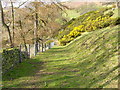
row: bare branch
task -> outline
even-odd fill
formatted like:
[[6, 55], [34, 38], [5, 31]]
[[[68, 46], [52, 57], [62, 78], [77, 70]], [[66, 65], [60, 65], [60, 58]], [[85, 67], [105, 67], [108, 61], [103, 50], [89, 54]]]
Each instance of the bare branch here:
[[13, 44], [11, 34], [9, 26], [5, 23], [4, 18], [3, 8], [2, 5], [1, 0], [0, 1], [0, 9], [1, 13], [2, 25], [7, 29], [9, 36], [9, 38], [10, 42], [12, 48], [13, 46]]
[[19, 8], [23, 5], [29, 1], [30, 0], [28, 0], [24, 2], [17, 7], [18, 8]]

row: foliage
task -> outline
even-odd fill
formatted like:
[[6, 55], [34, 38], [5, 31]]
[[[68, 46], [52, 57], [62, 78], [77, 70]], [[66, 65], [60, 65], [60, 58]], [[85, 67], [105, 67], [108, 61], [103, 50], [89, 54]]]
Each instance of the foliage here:
[[[10, 2], [7, 2], [3, 1], [1, 2], [6, 4], [6, 8], [3, 7], [4, 11], [4, 16], [6, 24], [7, 25], [9, 26], [11, 34], [12, 35], [11, 38], [13, 42], [14, 46], [17, 46], [21, 44], [33, 44], [35, 39], [36, 38], [40, 38], [46, 40], [48, 38], [53, 38], [57, 35], [59, 31], [58, 31], [62, 24], [63, 23], [66, 21], [66, 18], [65, 18], [61, 15], [66, 12], [63, 10], [67, 10], [67, 6], [64, 5], [60, 2], [54, 1], [56, 0], [50, 1], [52, 3], [47, 3], [47, 1], [34, 1], [36, 0], [30, 1], [26, 1], [23, 3], [16, 0], [14, 2], [14, 3], [18, 3], [17, 5], [13, 5], [13, 10], [11, 10], [11, 3], [9, 3], [13, 1], [14, 0], [10, 0]], [[4, 28], [3, 31], [3, 35], [4, 37], [3, 42], [3, 47], [8, 47], [9, 44], [8, 39], [9, 39], [7, 34], [8, 34], [6, 30]], [[11, 12], [14, 10], [14, 13]], [[14, 16], [14, 21], [13, 18], [13, 14]], [[14, 30], [13, 31], [13, 26], [14, 26]], [[35, 26], [35, 22], [36, 20], [36, 24]], [[36, 35], [35, 33], [36, 31]], [[14, 39], [13, 37], [14, 35]], [[22, 7], [23, 6], [25, 7]], [[14, 22], [14, 25], [13, 24]]]
[[[113, 11], [109, 11], [107, 10], [111, 10], [112, 8], [111, 7], [107, 8], [103, 8], [95, 11], [91, 11], [83, 15], [78, 18], [74, 19], [76, 20], [74, 21], [69, 25], [65, 28], [65, 31], [69, 31], [70, 32], [62, 36], [62, 34], [60, 39], [59, 37], [59, 40], [61, 44], [61, 45], [65, 45], [77, 37], [81, 35], [81, 33], [85, 32], [89, 32], [99, 29], [107, 27], [111, 25], [115, 25], [120, 24], [119, 18], [112, 18], [113, 14], [114, 15]], [[105, 15], [104, 12], [105, 12], [107, 11], [109, 12], [106, 13]]]

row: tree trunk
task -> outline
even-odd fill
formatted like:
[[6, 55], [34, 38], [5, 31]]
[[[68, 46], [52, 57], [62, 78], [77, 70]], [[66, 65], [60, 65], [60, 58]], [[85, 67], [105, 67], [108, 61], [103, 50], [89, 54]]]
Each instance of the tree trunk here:
[[9, 26], [5, 23], [4, 19], [4, 15], [2, 5], [1, 0], [0, 1], [0, 9], [1, 13], [2, 25], [7, 29], [9, 36], [10, 46], [13, 47], [13, 44], [11, 34]]
[[38, 51], [38, 45], [37, 36], [38, 24], [38, 13], [36, 11], [35, 16], [35, 20], [34, 33], [34, 38], [35, 50], [36, 54]]
[[25, 51], [28, 52], [27, 46], [26, 43], [25, 37], [23, 36], [24, 48], [25, 46]]
[[[26, 52], [28, 52], [28, 50], [26, 44], [25, 35], [21, 33], [21, 37], [22, 37], [25, 49]], [[22, 24], [21, 20], [19, 21], [20, 27], [21, 31], [23, 28], [22, 29]]]
[[13, 26], [12, 27], [13, 31], [12, 29], [13, 35], [12, 33], [13, 37], [12, 35], [13, 41], [13, 45], [14, 43], [14, 34], [15, 36], [14, 27], [15, 27], [14, 24], [14, 8], [12, 0], [10, 0], [12, 9], [12, 16]]

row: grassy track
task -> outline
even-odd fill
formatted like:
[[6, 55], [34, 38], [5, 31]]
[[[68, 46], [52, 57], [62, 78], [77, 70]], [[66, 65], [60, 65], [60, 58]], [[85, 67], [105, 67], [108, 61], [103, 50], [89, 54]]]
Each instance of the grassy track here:
[[39, 54], [34, 58], [30, 60], [27, 60], [15, 67], [15, 69], [10, 71], [6, 74], [3, 77], [3, 87], [7, 87], [36, 88], [94, 88], [98, 87], [111, 88], [117, 88], [118, 80], [118, 52], [117, 48], [118, 42], [118, 29], [120, 29], [120, 27], [116, 26], [117, 27], [102, 29], [103, 30], [98, 30], [84, 34], [83, 35], [79, 37], [68, 45], [64, 47], [60, 46], [56, 46], [53, 48], [45, 52]]

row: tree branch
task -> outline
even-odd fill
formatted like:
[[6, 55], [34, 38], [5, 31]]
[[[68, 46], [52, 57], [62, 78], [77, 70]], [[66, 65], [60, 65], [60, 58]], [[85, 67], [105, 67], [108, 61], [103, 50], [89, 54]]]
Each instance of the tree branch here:
[[17, 7], [18, 8], [19, 8], [23, 5], [29, 1], [30, 0], [28, 0], [24, 2]]

